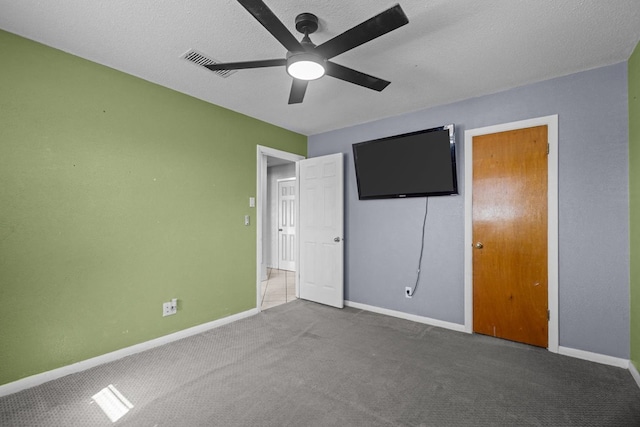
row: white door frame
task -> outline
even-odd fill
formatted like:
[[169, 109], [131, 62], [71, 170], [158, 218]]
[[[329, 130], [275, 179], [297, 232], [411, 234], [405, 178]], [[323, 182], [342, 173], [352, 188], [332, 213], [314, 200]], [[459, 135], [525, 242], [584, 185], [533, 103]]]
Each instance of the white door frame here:
[[[306, 157], [299, 155], [263, 146], [257, 144], [257, 161], [256, 163], [257, 171], [256, 175], [257, 179], [256, 189], [257, 193], [256, 214], [256, 282], [256, 309], [261, 312], [261, 288], [262, 276], [261, 272], [262, 268], [263, 252], [263, 221], [265, 213], [265, 203], [267, 195], [267, 157], [272, 157], [293, 162], [296, 162]], [[298, 294], [298, 290], [297, 273], [296, 276], [296, 294]], [[298, 205], [295, 210], [298, 211]]]
[[550, 314], [548, 333], [548, 350], [555, 353], [559, 352], [559, 315], [558, 311], [559, 301], [558, 297], [559, 293], [558, 222], [558, 115], [553, 115], [531, 119], [468, 130], [465, 131], [464, 151], [465, 165], [465, 215], [464, 288], [465, 332], [473, 333], [473, 256], [472, 213], [473, 151], [472, 142], [474, 136], [496, 133], [525, 128], [546, 125], [548, 126], [548, 142], [549, 146], [548, 165], [548, 307]]

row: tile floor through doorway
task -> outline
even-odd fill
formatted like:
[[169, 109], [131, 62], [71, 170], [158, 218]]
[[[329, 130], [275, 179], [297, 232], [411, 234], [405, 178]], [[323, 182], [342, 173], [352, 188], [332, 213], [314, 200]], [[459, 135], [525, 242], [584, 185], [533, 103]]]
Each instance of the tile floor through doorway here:
[[270, 268], [267, 268], [267, 280], [262, 282], [262, 303], [261, 308], [263, 310], [292, 301], [296, 299], [295, 292], [295, 272]]

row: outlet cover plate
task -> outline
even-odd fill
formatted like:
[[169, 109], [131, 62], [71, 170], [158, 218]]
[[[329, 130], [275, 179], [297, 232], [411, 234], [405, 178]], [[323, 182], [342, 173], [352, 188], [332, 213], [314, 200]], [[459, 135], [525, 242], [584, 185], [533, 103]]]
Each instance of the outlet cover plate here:
[[163, 303], [163, 317], [175, 314], [175, 310], [174, 310], [171, 302], [165, 302], [167, 303]]

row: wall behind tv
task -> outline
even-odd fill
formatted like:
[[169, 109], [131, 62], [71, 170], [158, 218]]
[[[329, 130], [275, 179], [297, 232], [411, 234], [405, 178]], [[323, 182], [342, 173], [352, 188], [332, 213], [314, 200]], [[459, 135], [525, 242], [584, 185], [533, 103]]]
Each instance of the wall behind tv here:
[[[244, 225], [244, 214], [255, 215], [255, 208], [249, 208], [249, 196], [256, 196], [256, 144], [305, 155], [307, 138], [25, 39], [0, 31], [0, 288], [0, 384], [73, 363], [256, 307], [256, 227]], [[164, 318], [160, 315], [163, 302], [179, 298], [178, 315]]]
[[[342, 151], [346, 155], [345, 222], [345, 298], [351, 301], [459, 324], [464, 324], [463, 270], [464, 210], [464, 153], [462, 149], [464, 130], [543, 116], [559, 114], [559, 339], [562, 346], [629, 359], [629, 255], [627, 63], [621, 63], [502, 92], [348, 128], [311, 136], [308, 142], [309, 157]], [[457, 134], [460, 195], [430, 198], [421, 279], [417, 293], [412, 299], [405, 298], [403, 290], [415, 282], [425, 199], [358, 201], [351, 147], [353, 143], [442, 125], [454, 122]]]
[[639, 43], [629, 61], [629, 146], [630, 158], [629, 162], [630, 168], [630, 249], [631, 253], [630, 258], [637, 260], [631, 263], [631, 291], [630, 295], [631, 301], [630, 307], [631, 329], [630, 333], [631, 339], [631, 359], [636, 368], [640, 370], [640, 262], [637, 262], [640, 258], [640, 45]]

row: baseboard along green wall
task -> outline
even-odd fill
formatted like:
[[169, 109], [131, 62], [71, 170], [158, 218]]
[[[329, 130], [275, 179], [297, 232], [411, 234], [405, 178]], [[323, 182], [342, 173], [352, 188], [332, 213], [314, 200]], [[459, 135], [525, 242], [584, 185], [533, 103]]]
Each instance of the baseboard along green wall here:
[[[0, 347], [0, 385], [87, 359], [256, 307], [256, 227], [244, 225], [244, 216], [257, 214], [249, 205], [249, 197], [256, 197], [256, 148], [258, 144], [306, 156], [306, 137], [225, 109], [0, 30], [0, 191]], [[162, 303], [178, 297], [178, 314], [162, 318]]]

